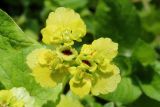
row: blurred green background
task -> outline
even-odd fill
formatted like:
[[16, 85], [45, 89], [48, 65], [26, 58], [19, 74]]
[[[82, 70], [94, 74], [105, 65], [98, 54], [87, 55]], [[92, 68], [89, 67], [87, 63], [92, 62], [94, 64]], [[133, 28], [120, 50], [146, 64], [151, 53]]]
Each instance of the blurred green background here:
[[[106, 107], [160, 107], [160, 0], [0, 0], [0, 8], [9, 14], [16, 22], [20, 26], [27, 36], [34, 38], [36, 40], [41, 42], [42, 37], [40, 31], [45, 25], [45, 21], [48, 16], [49, 12], [54, 11], [58, 7], [62, 6], [71, 8], [78, 12], [84, 20], [87, 26], [87, 35], [83, 38], [83, 43], [91, 43], [95, 39], [102, 37], [110, 37], [114, 41], [119, 43], [119, 52], [118, 56], [115, 60], [115, 62], [120, 68], [122, 77], [122, 81], [116, 91], [110, 94], [97, 97], [84, 99], [82, 102], [86, 107], [101, 107], [103, 104]], [[113, 104], [105, 105], [109, 101], [113, 102]], [[79, 48], [79, 43], [76, 47]]]

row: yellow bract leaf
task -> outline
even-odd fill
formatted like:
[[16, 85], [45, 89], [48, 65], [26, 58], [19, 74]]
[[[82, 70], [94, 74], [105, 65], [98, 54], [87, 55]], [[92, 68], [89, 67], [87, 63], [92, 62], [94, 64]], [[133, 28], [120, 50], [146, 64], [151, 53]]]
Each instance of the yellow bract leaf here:
[[121, 79], [119, 72], [119, 70], [115, 65], [111, 72], [107, 73], [99, 73], [98, 78], [97, 76], [96, 82], [92, 85], [91, 92], [93, 95], [106, 94], [110, 93], [108, 92], [113, 92], [116, 88]]
[[106, 58], [110, 60], [111, 60], [117, 55], [118, 51], [117, 52], [118, 48], [118, 44], [113, 42], [112, 41], [110, 38], [100, 38], [98, 39], [93, 41], [92, 44], [93, 48], [97, 51], [96, 57], [102, 58]]
[[43, 87], [53, 87], [57, 85], [57, 82], [52, 80], [51, 74], [52, 72], [53, 71], [46, 67], [37, 66], [37, 67], [33, 69], [32, 74], [34, 77], [36, 81], [37, 82]]
[[31, 70], [32, 69], [33, 69], [38, 66], [46, 66], [51, 67], [53, 63], [59, 63], [54, 61], [58, 61], [56, 60], [55, 60], [57, 56], [56, 55], [52, 50], [44, 48], [39, 48], [41, 49], [36, 49], [30, 53], [27, 57], [27, 63]]

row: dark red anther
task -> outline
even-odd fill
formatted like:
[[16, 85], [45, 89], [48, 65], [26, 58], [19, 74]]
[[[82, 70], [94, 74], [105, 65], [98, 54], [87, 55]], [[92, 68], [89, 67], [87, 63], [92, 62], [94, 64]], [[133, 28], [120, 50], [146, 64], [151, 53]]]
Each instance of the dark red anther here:
[[83, 60], [81, 61], [89, 66], [91, 66], [90, 62], [87, 60]]
[[72, 55], [72, 52], [69, 50], [63, 50], [62, 53], [66, 55]]

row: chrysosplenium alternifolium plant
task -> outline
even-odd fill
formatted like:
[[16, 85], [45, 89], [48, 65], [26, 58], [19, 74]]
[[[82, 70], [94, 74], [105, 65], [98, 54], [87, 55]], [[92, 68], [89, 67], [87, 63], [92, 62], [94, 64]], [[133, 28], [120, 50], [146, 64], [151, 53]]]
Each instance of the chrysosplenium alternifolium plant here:
[[35, 99], [29, 95], [29, 94], [26, 90], [26, 89], [21, 87], [19, 88], [13, 88], [9, 90], [1, 90], [0, 93], [0, 107], [34, 107]]
[[83, 37], [86, 35], [86, 26], [82, 19], [80, 18], [79, 14], [75, 13], [74, 10], [62, 7], [55, 9], [55, 12], [51, 12], [46, 22], [46, 27], [42, 29], [43, 41], [45, 44], [50, 45], [54, 47], [54, 49], [44, 48], [36, 49], [31, 52], [27, 57], [27, 63], [30, 68], [35, 79], [41, 86], [46, 87], [55, 87], [59, 83], [63, 83], [69, 76], [69, 83], [71, 91], [77, 95], [82, 97], [90, 93], [94, 95], [105, 94], [112, 92], [116, 89], [117, 85], [120, 81], [121, 77], [120, 76], [118, 67], [112, 63], [112, 59], [117, 55], [118, 44], [113, 42], [110, 38], [100, 38], [92, 42], [92, 44], [83, 44], [80, 53], [73, 47], [74, 41], [81, 42]]

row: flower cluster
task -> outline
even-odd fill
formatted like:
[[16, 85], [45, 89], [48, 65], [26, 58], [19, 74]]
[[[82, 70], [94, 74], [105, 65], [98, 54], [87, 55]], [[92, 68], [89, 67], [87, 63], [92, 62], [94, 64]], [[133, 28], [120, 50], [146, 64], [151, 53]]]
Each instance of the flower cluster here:
[[1, 90], [0, 93], [0, 107], [34, 107], [35, 99], [29, 95], [29, 94], [26, 90], [26, 89], [21, 87], [19, 88], [13, 88], [9, 90]]
[[83, 21], [80, 17], [79, 14], [75, 13], [72, 9], [67, 9], [62, 7], [57, 9], [55, 10], [57, 11], [50, 13], [48, 18], [46, 22], [46, 26], [42, 31], [43, 38], [43, 42], [47, 44], [51, 44], [55, 45], [55, 44], [59, 45], [60, 44], [68, 45], [72, 45], [75, 43], [72, 41], [81, 41], [81, 39], [86, 33], [86, 27]]
[[82, 37], [86, 36], [86, 26], [80, 16], [71, 9], [61, 7], [50, 13], [48, 18], [46, 22], [46, 27], [42, 29], [43, 42], [48, 45], [52, 46], [54, 48], [41, 48], [33, 50], [27, 57], [27, 63], [29, 67], [32, 71], [32, 74], [37, 82], [44, 87], [54, 87], [59, 83], [63, 83], [66, 77], [70, 77], [69, 83], [71, 91], [77, 95], [82, 97], [90, 93], [94, 94], [92, 95], [106, 94], [115, 90], [121, 78], [119, 73], [119, 68], [112, 63], [112, 59], [117, 55], [118, 44], [113, 42], [110, 38], [100, 38], [92, 42], [92, 44], [84, 44], [79, 53], [73, 46], [75, 41], [81, 42]]

